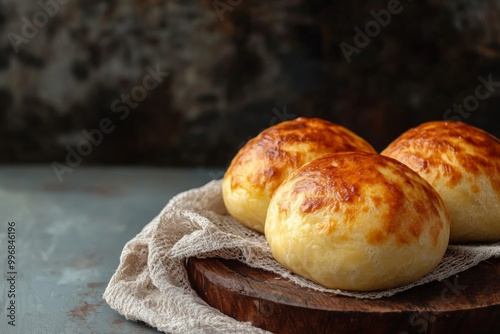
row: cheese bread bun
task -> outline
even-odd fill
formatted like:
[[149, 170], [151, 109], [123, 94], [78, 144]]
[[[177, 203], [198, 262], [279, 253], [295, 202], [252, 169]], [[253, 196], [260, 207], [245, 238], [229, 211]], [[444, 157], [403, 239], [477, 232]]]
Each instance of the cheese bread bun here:
[[356, 152], [346, 152], [328, 155], [308, 163], [290, 175], [275, 192], [270, 204], [265, 225], [265, 236], [276, 260], [291, 271], [329, 288], [359, 291], [367, 291], [392, 288], [412, 282], [433, 270], [443, 257], [448, 244], [450, 223], [448, 214], [440, 196], [423, 178], [406, 166], [393, 159], [375, 154]]
[[423, 124], [404, 133], [390, 144], [381, 154], [394, 158], [405, 164], [418, 173], [434, 187], [443, 199], [451, 218], [451, 226], [450, 243], [481, 242], [489, 242], [500, 241], [500, 141], [489, 133], [461, 122], [434, 121]]
[[250, 140], [235, 156], [223, 178], [223, 200], [228, 211], [237, 221], [250, 228], [263, 234], [267, 209], [272, 196], [275, 190], [288, 175], [304, 164], [329, 153], [348, 151], [355, 151], [376, 152], [370, 144], [346, 128], [318, 118], [299, 118], [294, 120], [282, 122], [263, 131], [256, 137]]

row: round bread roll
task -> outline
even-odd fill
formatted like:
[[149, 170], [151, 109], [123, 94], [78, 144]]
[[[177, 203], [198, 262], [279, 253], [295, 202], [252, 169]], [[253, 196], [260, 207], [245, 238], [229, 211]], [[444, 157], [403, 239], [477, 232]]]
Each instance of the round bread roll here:
[[434, 121], [423, 124], [404, 133], [387, 147], [382, 154], [396, 159], [405, 164], [418, 173], [434, 187], [442, 198], [449, 212], [451, 220], [450, 243], [481, 242], [500, 241], [500, 140], [484, 131], [461, 122]]
[[228, 211], [234, 218], [247, 227], [263, 234], [266, 215], [270, 200], [275, 190], [289, 174], [304, 164], [314, 159], [330, 153], [345, 151], [357, 151], [376, 152], [370, 144], [344, 127], [316, 118], [297, 118], [297, 119], [280, 123], [265, 130], [256, 137], [247, 142], [245, 146], [239, 151], [232, 161], [223, 178], [223, 197], [225, 205]]
[[423, 179], [409, 168], [393, 159], [378, 155], [359, 152], [345, 152], [328, 155], [308, 163], [289, 176], [275, 192], [270, 204], [265, 225], [265, 235], [275, 259], [288, 269], [328, 288], [359, 291], [366, 291], [392, 288], [412, 282], [433, 270], [443, 257], [449, 241], [449, 217], [443, 202], [435, 190]]

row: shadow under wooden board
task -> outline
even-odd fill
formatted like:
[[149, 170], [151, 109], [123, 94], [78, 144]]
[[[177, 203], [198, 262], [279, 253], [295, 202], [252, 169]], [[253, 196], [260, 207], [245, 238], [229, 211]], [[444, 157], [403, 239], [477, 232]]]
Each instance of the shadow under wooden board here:
[[255, 326], [277, 334], [308, 333], [394, 333], [398, 334], [413, 333], [500, 333], [500, 259], [491, 259], [441, 282], [437, 281], [413, 288], [390, 297], [373, 300], [340, 296], [303, 288], [273, 273], [250, 267], [238, 261], [214, 258], [204, 259], [190, 258], [187, 264], [188, 275], [193, 288], [209, 305], [238, 320], [251, 322]]

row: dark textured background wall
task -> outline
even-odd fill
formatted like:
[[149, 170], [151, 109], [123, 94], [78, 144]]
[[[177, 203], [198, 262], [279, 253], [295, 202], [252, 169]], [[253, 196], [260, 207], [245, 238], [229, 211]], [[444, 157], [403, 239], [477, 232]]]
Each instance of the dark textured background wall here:
[[[225, 166], [245, 140], [272, 124], [297, 116], [321, 117], [348, 127], [364, 137], [380, 150], [404, 130], [425, 121], [446, 118], [460, 119], [500, 136], [500, 1], [435, 0], [417, 1], [403, 0], [396, 8], [394, 1], [334, 1], [168, 0], [74, 0], [10, 1], [0, 1], [0, 31], [3, 37], [0, 46], [0, 162], [64, 162], [71, 150], [85, 152], [81, 164], [147, 164], [181, 166]], [[394, 13], [376, 26], [373, 12], [394, 9]], [[373, 37], [355, 41], [356, 27], [365, 32], [367, 22]], [[85, 132], [94, 134], [92, 147], [84, 147]], [[352, 53], [346, 58], [340, 45], [348, 45]], [[480, 98], [476, 97], [477, 85], [482, 85]], [[467, 109], [458, 110], [454, 105], [465, 104]], [[101, 127], [102, 136], [92, 130]]]

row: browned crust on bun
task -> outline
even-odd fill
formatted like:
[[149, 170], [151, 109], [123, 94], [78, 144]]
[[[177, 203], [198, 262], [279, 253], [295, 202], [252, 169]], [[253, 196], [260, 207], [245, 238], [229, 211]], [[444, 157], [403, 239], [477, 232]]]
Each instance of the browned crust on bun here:
[[[280, 123], [263, 131], [257, 136], [249, 141], [236, 155], [232, 161], [224, 177], [223, 186], [224, 198], [229, 211], [235, 218], [247, 226], [262, 233], [267, 206], [274, 191], [289, 174], [304, 164], [316, 158], [330, 153], [346, 151], [357, 151], [376, 152], [371, 145], [348, 129], [319, 118], [301, 118]], [[265, 210], [256, 217], [247, 219], [244, 213], [238, 213], [238, 208], [233, 208], [243, 201], [263, 201], [262, 205], [248, 210]], [[231, 194], [240, 192], [241, 197], [231, 199]]]
[[442, 200], [436, 191], [420, 176], [402, 163], [388, 157], [362, 152], [344, 152], [323, 156], [303, 166], [289, 176], [277, 189], [271, 201], [265, 226], [265, 234], [274, 256], [277, 260], [292, 271], [330, 288], [366, 291], [394, 287], [411, 282], [431, 271], [440, 262], [448, 244], [450, 223], [448, 213]]
[[448, 208], [452, 219], [451, 236], [451, 242], [500, 241], [500, 140], [488, 133], [480, 129], [462, 122], [444, 121], [434, 121], [422, 124], [405, 132], [391, 143], [381, 154], [394, 158], [407, 165], [422, 176], [438, 191]]

